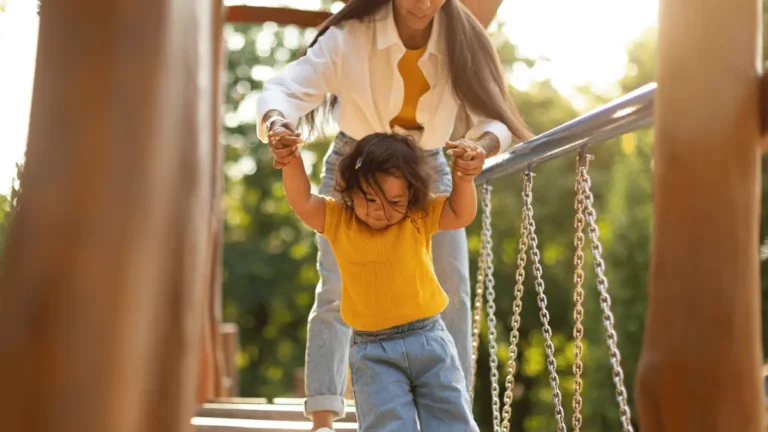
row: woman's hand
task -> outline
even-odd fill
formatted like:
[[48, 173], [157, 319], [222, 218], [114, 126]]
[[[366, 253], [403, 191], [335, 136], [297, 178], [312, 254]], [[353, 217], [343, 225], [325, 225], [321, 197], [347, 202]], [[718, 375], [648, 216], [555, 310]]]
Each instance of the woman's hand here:
[[301, 137], [301, 133], [296, 131], [295, 126], [289, 122], [275, 121], [271, 126], [268, 136], [268, 143], [270, 151], [274, 158], [273, 167], [279, 169], [284, 167], [289, 163], [299, 157], [299, 146], [302, 142]]
[[482, 170], [486, 157], [486, 153], [485, 149], [475, 142], [463, 138], [456, 141], [446, 143], [447, 152], [451, 159], [449, 163], [456, 178], [466, 181], [472, 181]]

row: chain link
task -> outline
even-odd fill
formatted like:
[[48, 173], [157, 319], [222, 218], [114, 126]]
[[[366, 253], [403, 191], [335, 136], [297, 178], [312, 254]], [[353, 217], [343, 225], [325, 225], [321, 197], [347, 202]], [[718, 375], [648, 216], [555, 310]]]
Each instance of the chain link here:
[[574, 188], [576, 193], [574, 206], [576, 211], [574, 223], [575, 230], [574, 241], [575, 250], [574, 257], [575, 270], [574, 275], [574, 328], [573, 332], [574, 342], [573, 350], [574, 358], [573, 369], [574, 377], [573, 388], [574, 394], [572, 423], [574, 432], [579, 432], [582, 425], [581, 409], [583, 404], [581, 393], [583, 386], [582, 376], [583, 364], [581, 359], [583, 351], [582, 339], [584, 332], [582, 324], [584, 313], [582, 305], [585, 294], [582, 287], [585, 277], [583, 270], [584, 258], [583, 248], [585, 240], [583, 231], [585, 222], [584, 217], [585, 204], [584, 199], [584, 178], [580, 170], [582, 158], [581, 152], [576, 163], [577, 176]]
[[489, 346], [489, 357], [492, 403], [493, 423], [494, 431], [500, 431], [500, 426], [499, 376], [498, 367], [496, 322], [495, 311], [496, 313], [494, 282], [495, 283], [493, 275], [494, 269], [493, 263], [491, 217], [491, 195], [492, 187], [486, 183], [482, 189], [484, 215], [482, 219], [482, 234], [486, 239], [485, 285], [486, 305]]
[[587, 156], [587, 161], [579, 167], [579, 175], [583, 183], [583, 197], [586, 209], [585, 214], [588, 227], [588, 233], [592, 244], [591, 249], [594, 260], [594, 267], [597, 279], [597, 287], [600, 294], [599, 302], [603, 313], [603, 322], [606, 332], [610, 360], [613, 370], [613, 378], [616, 388], [616, 398], [619, 406], [623, 432], [633, 432], [631, 421], [631, 415], [627, 400], [628, 400], [624, 382], [624, 375], [621, 365], [621, 357], [618, 347], [618, 339], [614, 327], [614, 319], [611, 309], [611, 300], [608, 290], [608, 281], [604, 273], [605, 264], [602, 258], [602, 248], [599, 238], [599, 231], [597, 223], [597, 216], [594, 206], [594, 198], [591, 192], [591, 180], [588, 174], [588, 161], [591, 156]]
[[[482, 190], [483, 195], [482, 204], [482, 218], [481, 241], [478, 262], [477, 279], [472, 326], [472, 365], [471, 388], [470, 395], [473, 401], [475, 391], [477, 371], [477, 361], [479, 357], [480, 332], [485, 286], [486, 268], [488, 261], [487, 251], [490, 249], [488, 244], [492, 231], [490, 225], [490, 196], [491, 186], [486, 192], [486, 185]], [[489, 215], [487, 223], [485, 215]], [[488, 199], [484, 199], [487, 193]]]
[[553, 400], [555, 407], [555, 414], [558, 424], [558, 432], [565, 432], [566, 428], [562, 403], [562, 396], [559, 387], [559, 380], [556, 369], [556, 361], [554, 353], [554, 346], [551, 339], [552, 331], [549, 325], [549, 314], [546, 308], [547, 300], [544, 292], [545, 286], [541, 276], [543, 272], [540, 263], [540, 255], [537, 245], [538, 241], [535, 231], [535, 223], [533, 218], [532, 193], [533, 173], [529, 170], [524, 173], [524, 189], [523, 193], [524, 203], [524, 210], [527, 214], [526, 216], [528, 239], [536, 289], [538, 294], [537, 301], [540, 308], [540, 319], [542, 323], [542, 330], [545, 340], [546, 361], [550, 376], [550, 383], [553, 393]]
[[502, 411], [502, 419], [501, 432], [509, 432], [511, 415], [511, 405], [513, 401], [513, 391], [515, 383], [516, 363], [518, 352], [520, 318], [520, 314], [522, 309], [523, 283], [525, 276], [526, 254], [528, 246], [527, 226], [528, 228], [527, 213], [523, 208], [517, 261], [516, 282], [514, 292], [513, 315], [511, 321], [510, 343], [508, 361], [506, 369], [507, 373], [505, 384], [506, 390], [504, 396], [504, 407]]

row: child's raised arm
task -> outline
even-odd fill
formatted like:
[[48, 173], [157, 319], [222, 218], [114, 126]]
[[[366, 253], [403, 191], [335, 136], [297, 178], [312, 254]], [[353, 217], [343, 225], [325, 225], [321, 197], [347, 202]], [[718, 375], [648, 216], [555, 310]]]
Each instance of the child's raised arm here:
[[280, 161], [288, 164], [282, 168], [284, 190], [288, 201], [293, 210], [304, 223], [317, 232], [322, 233], [324, 229], [326, 216], [325, 200], [321, 197], [312, 193], [308, 176], [305, 170], [302, 158], [298, 148], [291, 156]]
[[474, 182], [472, 178], [468, 179], [462, 178], [455, 173], [453, 175], [453, 188], [442, 211], [438, 227], [441, 230], [454, 230], [464, 228], [472, 223], [476, 216], [477, 210], [477, 197]]
[[477, 213], [477, 197], [474, 178], [482, 169], [486, 154], [483, 148], [476, 143], [466, 140], [461, 140], [457, 143], [448, 142], [449, 153], [452, 157], [451, 163], [452, 167], [452, 191], [442, 211], [438, 226], [439, 230], [452, 230], [464, 228], [473, 222]]

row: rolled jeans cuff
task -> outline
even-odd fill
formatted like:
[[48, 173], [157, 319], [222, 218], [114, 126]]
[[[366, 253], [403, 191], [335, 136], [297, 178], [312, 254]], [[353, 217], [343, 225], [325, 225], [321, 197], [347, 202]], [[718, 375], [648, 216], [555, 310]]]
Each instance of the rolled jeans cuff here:
[[345, 414], [345, 402], [343, 397], [332, 395], [334, 396], [315, 396], [307, 398], [304, 405], [305, 415], [311, 419], [311, 412], [322, 411], [333, 411], [335, 416], [334, 419], [342, 418]]

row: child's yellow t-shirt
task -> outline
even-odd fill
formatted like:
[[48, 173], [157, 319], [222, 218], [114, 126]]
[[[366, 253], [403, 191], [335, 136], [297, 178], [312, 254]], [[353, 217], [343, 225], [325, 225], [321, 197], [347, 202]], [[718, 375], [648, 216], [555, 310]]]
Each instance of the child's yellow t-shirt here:
[[442, 312], [448, 304], [449, 299], [439, 284], [434, 269], [431, 250], [431, 236], [437, 232], [440, 216], [448, 195], [437, 195], [424, 211], [412, 211], [400, 222], [383, 230], [374, 230], [358, 219], [352, 209], [342, 202], [326, 197], [326, 220], [323, 233], [331, 245], [339, 267], [342, 281], [341, 298], [341, 317], [351, 328], [361, 331], [377, 331], [436, 315]]

